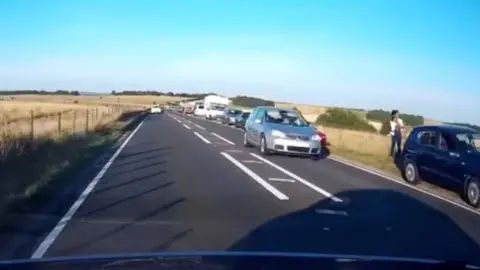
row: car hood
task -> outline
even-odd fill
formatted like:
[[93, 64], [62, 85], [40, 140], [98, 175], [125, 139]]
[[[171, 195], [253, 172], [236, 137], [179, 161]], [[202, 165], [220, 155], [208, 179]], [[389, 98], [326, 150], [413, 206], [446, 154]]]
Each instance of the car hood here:
[[413, 258], [368, 256], [356, 255], [328, 254], [293, 253], [258, 252], [188, 252], [186, 253], [159, 253], [127, 254], [104, 256], [70, 257], [56, 258], [0, 261], [0, 269], [42, 269], [57, 270], [100, 269], [104, 270], [113, 269], [153, 269], [157, 270], [168, 269], [187, 269], [192, 270], [196, 269], [221, 270], [233, 269], [260, 270], [271, 270], [321, 269], [325, 270], [330, 269], [415, 269], [480, 269], [480, 267], [465, 264], [461, 262], [446, 262], [429, 259]]
[[277, 130], [282, 132], [286, 134], [292, 134], [304, 136], [311, 136], [317, 133], [316, 129], [310, 126], [296, 126], [280, 124], [268, 123], [269, 126], [271, 130]]

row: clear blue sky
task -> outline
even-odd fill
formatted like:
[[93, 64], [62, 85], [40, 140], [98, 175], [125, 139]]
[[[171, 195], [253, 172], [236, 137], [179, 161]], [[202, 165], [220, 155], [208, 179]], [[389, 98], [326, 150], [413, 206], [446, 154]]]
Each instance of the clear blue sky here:
[[456, 120], [480, 123], [480, 114], [474, 109], [480, 100], [480, 0], [404, 0], [400, 1], [294, 0], [228, 0], [205, 1], [169, 0], [100, 0], [96, 1], [50, 0], [0, 0], [0, 89], [77, 89], [83, 91], [110, 91], [114, 89], [150, 89], [199, 92], [211, 91], [228, 95], [254, 95], [277, 100], [315, 104], [370, 108], [399, 109], [405, 112], [423, 114], [432, 118], [449, 121]]

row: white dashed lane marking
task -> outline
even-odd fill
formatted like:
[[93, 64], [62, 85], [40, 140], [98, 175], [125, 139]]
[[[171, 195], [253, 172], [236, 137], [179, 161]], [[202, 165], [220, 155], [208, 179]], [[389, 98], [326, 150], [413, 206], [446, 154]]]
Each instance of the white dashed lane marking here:
[[218, 138], [232, 145], [234, 145], [236, 144], [231, 141], [213, 132], [212, 131], [212, 135], [213, 135]]
[[259, 184], [271, 193], [280, 200], [290, 200], [287, 196], [271, 185], [266, 181], [258, 175], [244, 165], [240, 162], [227, 153], [223, 152], [221, 152], [222, 155], [240, 169], [244, 172]]
[[269, 181], [283, 182], [287, 182], [294, 183], [295, 181], [294, 179], [278, 178], [268, 178]]
[[256, 158], [273, 167], [282, 172], [286, 175], [294, 179], [326, 197], [336, 202], [344, 202], [339, 198], [337, 197], [325, 190], [317, 186], [306, 180], [276, 164], [264, 158], [263, 158], [256, 154], [252, 153], [250, 153], [250, 155]]
[[254, 160], [244, 160], [241, 162], [246, 163], [251, 163], [260, 164], [264, 164], [260, 161]]
[[197, 132], [194, 132], [195, 135], [203, 141], [208, 144], [211, 144], [211, 142]]

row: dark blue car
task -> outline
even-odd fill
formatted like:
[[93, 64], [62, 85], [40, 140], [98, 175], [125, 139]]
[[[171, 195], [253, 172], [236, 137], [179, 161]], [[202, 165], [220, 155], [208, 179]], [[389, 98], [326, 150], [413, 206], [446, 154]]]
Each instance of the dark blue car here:
[[467, 203], [476, 208], [480, 207], [480, 132], [476, 130], [466, 127], [449, 125], [433, 125], [429, 126], [418, 126], [413, 129], [406, 141], [402, 155], [403, 159], [402, 170], [405, 181], [411, 184], [417, 184], [423, 179], [428, 179], [438, 185], [447, 186], [451, 189], [455, 190], [465, 199]]

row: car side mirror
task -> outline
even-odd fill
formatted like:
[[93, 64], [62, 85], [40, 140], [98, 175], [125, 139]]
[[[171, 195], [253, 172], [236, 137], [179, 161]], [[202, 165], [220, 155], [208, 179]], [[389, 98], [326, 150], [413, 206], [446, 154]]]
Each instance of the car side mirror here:
[[258, 124], [261, 124], [262, 122], [262, 120], [260, 119], [255, 119], [254, 122]]

